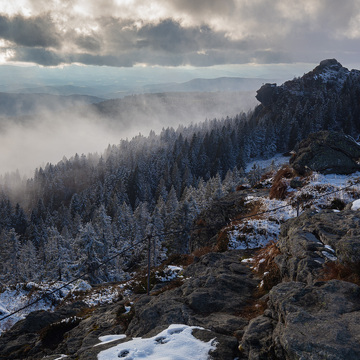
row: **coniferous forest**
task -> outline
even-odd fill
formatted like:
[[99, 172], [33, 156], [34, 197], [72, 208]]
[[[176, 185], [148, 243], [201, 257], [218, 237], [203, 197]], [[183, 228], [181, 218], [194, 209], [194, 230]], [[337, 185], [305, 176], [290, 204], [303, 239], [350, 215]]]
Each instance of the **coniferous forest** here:
[[[246, 181], [244, 169], [251, 159], [266, 158], [292, 149], [298, 141], [306, 137], [309, 133], [321, 130], [338, 130], [355, 137], [360, 131], [360, 75], [358, 71], [349, 71], [343, 81], [322, 81], [318, 74], [323, 74], [327, 67], [323, 64], [308, 74], [275, 88], [264, 98], [260, 89], [257, 96], [261, 102], [254, 110], [231, 118], [209, 120], [186, 127], [166, 128], [159, 135], [152, 132], [147, 137], [140, 135], [130, 140], [122, 140], [118, 145], [111, 145], [101, 154], [75, 155], [69, 159], [63, 158], [58, 164], [48, 164], [43, 168], [36, 169], [31, 179], [22, 179], [18, 173], [4, 175], [1, 180], [0, 207], [0, 280], [4, 284], [26, 281], [67, 280], [86, 271], [90, 273], [89, 281], [93, 283], [123, 279], [126, 272], [145, 260], [144, 245], [141, 244], [121, 258], [116, 258], [100, 269], [96, 266], [151, 233], [161, 235], [155, 237], [156, 261], [159, 262], [170, 253], [187, 253], [189, 232], [197, 215], [215, 199], [235, 190], [236, 186]], [[179, 235], [163, 235], [172, 231], [184, 231]]]

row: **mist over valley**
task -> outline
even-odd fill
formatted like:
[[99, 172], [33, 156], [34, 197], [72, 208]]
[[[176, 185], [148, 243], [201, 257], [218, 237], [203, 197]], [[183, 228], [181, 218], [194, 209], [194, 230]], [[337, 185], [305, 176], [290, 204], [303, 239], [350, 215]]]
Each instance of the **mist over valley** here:
[[[149, 85], [148, 93], [127, 95], [119, 99], [108, 100], [90, 95], [84, 95], [88, 89], [71, 86], [54, 87], [28, 88], [28, 93], [0, 93], [0, 173], [11, 172], [18, 169], [22, 175], [31, 176], [35, 168], [50, 162], [55, 164], [65, 156], [70, 157], [76, 154], [102, 153], [108, 145], [118, 144], [121, 139], [131, 138], [139, 134], [148, 135], [151, 130], [159, 133], [162, 128], [184, 126], [215, 118], [231, 117], [241, 112], [246, 112], [254, 107], [257, 103], [254, 90], [244, 91], [234, 91], [237, 86], [244, 88], [244, 79], [222, 79], [195, 80], [188, 84], [171, 85], [172, 91], [181, 86], [183, 91], [156, 93], [152, 93], [152, 89], [159, 90], [168, 88], [170, 85]], [[68, 94], [79, 89], [83, 89], [83, 94]], [[263, 80], [253, 79], [252, 84], [258, 84]], [[50, 93], [40, 93], [36, 91], [49, 91]], [[189, 91], [195, 89], [203, 91]]]

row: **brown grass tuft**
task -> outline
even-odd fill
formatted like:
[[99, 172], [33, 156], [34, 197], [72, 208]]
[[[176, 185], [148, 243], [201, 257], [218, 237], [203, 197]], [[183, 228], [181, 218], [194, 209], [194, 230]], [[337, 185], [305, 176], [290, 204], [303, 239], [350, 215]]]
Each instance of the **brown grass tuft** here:
[[295, 171], [290, 166], [286, 165], [285, 165], [277, 172], [274, 178], [272, 186], [270, 189], [270, 194], [269, 192], [270, 199], [277, 199], [282, 200], [286, 198], [287, 194], [287, 186], [288, 188], [287, 181], [284, 179], [290, 179], [296, 176], [297, 175]]
[[258, 316], [262, 315], [267, 308], [267, 301], [256, 300], [252, 302], [250, 302], [240, 311], [239, 316], [246, 319], [250, 321], [252, 319]]
[[279, 268], [275, 262], [275, 257], [281, 253], [277, 246], [275, 241], [270, 241], [265, 247], [260, 249], [255, 255], [252, 269], [262, 280], [262, 286], [258, 288], [258, 297], [265, 295], [274, 286], [281, 282], [282, 280]]
[[180, 287], [182, 284], [183, 286], [184, 280], [181, 278], [177, 278], [173, 280], [166, 285], [161, 288], [160, 290], [152, 292], [151, 295], [152, 296], [156, 296], [167, 291]]
[[326, 263], [318, 279], [320, 281], [327, 281], [335, 279], [354, 283], [360, 286], [360, 264], [345, 264], [347, 265], [342, 264], [337, 261], [331, 262]]
[[214, 249], [215, 252], [224, 252], [228, 250], [229, 239], [228, 236], [226, 229], [219, 232], [217, 238], [217, 242]]

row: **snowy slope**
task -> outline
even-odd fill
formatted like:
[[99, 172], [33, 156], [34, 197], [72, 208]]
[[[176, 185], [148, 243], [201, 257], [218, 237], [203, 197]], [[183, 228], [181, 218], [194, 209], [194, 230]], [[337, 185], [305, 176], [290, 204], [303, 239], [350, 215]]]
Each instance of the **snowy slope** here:
[[[314, 172], [311, 176], [303, 180], [307, 184], [299, 189], [293, 189], [288, 185], [288, 195], [285, 200], [278, 200], [265, 197], [247, 196], [247, 202], [256, 203], [259, 215], [251, 218], [232, 220], [226, 229], [229, 239], [229, 249], [244, 249], [262, 247], [272, 240], [276, 240], [280, 230], [281, 223], [289, 219], [297, 216], [297, 204], [299, 200], [299, 213], [310, 207], [317, 210], [324, 208], [331, 208], [332, 202], [336, 199], [343, 201], [346, 204], [357, 200], [360, 196], [360, 184], [354, 184], [360, 180], [360, 172], [349, 175], [336, 175], [334, 174], [324, 175]], [[267, 179], [264, 184], [270, 186], [272, 179]], [[356, 204], [353, 209], [357, 208]], [[345, 187], [349, 187], [342, 191]]]

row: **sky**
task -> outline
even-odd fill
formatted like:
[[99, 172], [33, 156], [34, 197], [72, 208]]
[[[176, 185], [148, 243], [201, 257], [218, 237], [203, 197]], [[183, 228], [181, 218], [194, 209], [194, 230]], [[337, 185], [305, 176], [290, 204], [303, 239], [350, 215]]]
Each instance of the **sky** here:
[[[335, 58], [344, 66], [350, 69], [360, 69], [360, 0], [115, 0], [0, 0], [0, 92], [18, 91], [45, 85], [72, 85], [102, 89], [102, 93], [121, 93], [140, 85], [174, 82], [184, 82], [196, 78], [237, 77], [271, 79], [279, 83], [312, 70], [321, 60]], [[98, 119], [79, 118], [75, 119], [73, 114], [45, 114], [36, 125], [23, 126], [18, 124], [0, 131], [0, 174], [20, 168], [31, 172], [36, 167], [49, 161], [56, 163], [64, 156], [70, 157], [76, 153], [100, 152], [109, 144], [117, 143], [120, 139], [134, 136], [144, 129], [133, 119], [134, 126], [126, 132], [114, 133], [100, 127]]]
[[326, 58], [335, 58], [348, 68], [359, 63], [360, 41], [360, 2], [355, 0], [216, 0], [25, 0], [0, 0], [0, 60], [2, 64], [38, 64], [44, 66], [57, 66], [72, 64], [119, 67], [149, 66], [172, 67], [186, 66], [205, 67], [234, 64], [261, 65], [302, 63], [315, 64]]

